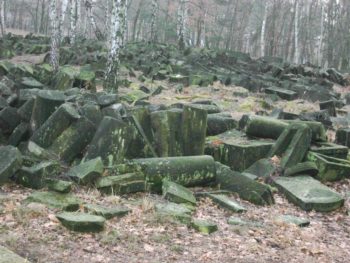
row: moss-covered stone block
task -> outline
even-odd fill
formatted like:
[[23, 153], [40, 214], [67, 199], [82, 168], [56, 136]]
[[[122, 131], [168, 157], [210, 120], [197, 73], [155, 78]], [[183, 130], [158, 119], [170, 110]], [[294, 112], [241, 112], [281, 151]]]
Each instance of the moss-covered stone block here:
[[62, 224], [64, 226], [70, 230], [78, 232], [99, 232], [103, 230], [104, 228], [105, 218], [101, 216], [88, 214], [84, 213], [70, 212], [64, 212], [56, 215], [57, 218]]
[[188, 189], [178, 184], [172, 182], [164, 178], [162, 188], [163, 196], [168, 200], [175, 203], [183, 203], [192, 205], [196, 205], [196, 199], [192, 192]]

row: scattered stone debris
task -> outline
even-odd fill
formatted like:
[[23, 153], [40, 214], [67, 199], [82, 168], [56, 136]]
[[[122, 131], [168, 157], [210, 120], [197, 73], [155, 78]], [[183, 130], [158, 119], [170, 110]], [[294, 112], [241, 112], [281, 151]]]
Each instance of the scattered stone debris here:
[[191, 224], [193, 228], [199, 232], [200, 232], [204, 234], [210, 234], [217, 231], [218, 230], [218, 226], [214, 223], [210, 221], [198, 219], [194, 219]]

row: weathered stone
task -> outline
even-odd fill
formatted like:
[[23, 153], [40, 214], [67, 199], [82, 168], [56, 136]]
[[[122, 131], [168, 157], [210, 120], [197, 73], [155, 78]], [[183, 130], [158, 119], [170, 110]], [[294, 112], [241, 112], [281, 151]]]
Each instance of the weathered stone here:
[[92, 103], [88, 103], [80, 108], [80, 114], [85, 117], [90, 121], [97, 127], [98, 127], [103, 118], [103, 115], [100, 109], [100, 106]]
[[169, 202], [170, 203], [161, 204], [157, 204], [155, 205], [155, 209], [158, 214], [163, 217], [169, 217], [174, 219], [184, 224], [190, 224], [191, 220], [191, 210], [183, 205]]
[[70, 66], [64, 66], [66, 67], [61, 67], [54, 77], [54, 88], [55, 90], [59, 90], [61, 91], [69, 89], [73, 87], [73, 84], [75, 80], [75, 77], [79, 74], [78, 70]]
[[328, 111], [330, 116], [336, 117], [336, 102], [334, 100], [330, 100], [328, 101], [320, 102], [320, 110], [326, 110]]
[[49, 161], [45, 161], [30, 167], [22, 167], [16, 174], [16, 182], [26, 187], [37, 189], [43, 188], [46, 184], [46, 179], [53, 178], [60, 172], [60, 165], [56, 162]]
[[285, 120], [286, 123], [293, 124], [301, 124], [306, 125], [311, 129], [312, 133], [312, 141], [315, 142], [327, 142], [327, 138], [326, 131], [323, 124], [319, 122], [312, 121], [308, 121], [290, 120]]
[[1, 130], [3, 134], [11, 134], [15, 128], [19, 125], [20, 121], [20, 117], [18, 113], [17, 114], [17, 109], [12, 107], [6, 107], [0, 111], [0, 132]]
[[94, 182], [97, 178], [101, 176], [104, 170], [104, 166], [101, 158], [99, 157], [82, 163], [78, 165], [73, 167], [67, 172], [67, 176], [81, 184], [90, 184]]
[[96, 82], [95, 84], [96, 79], [96, 75], [94, 71], [85, 69], [82, 69], [78, 75], [75, 78], [74, 86], [83, 89], [94, 91], [96, 91]]
[[153, 133], [155, 149], [159, 157], [179, 156], [182, 155], [181, 133], [181, 129], [180, 125], [182, 116], [182, 111], [174, 110], [169, 110], [165, 111], [158, 111], [151, 113], [151, 122]]
[[21, 167], [22, 163], [22, 158], [21, 154], [18, 149], [12, 146], [0, 146], [0, 185], [7, 182], [15, 173]]
[[88, 214], [84, 213], [70, 212], [64, 212], [56, 215], [57, 218], [62, 224], [64, 226], [70, 230], [80, 232], [99, 232], [103, 230], [104, 228], [105, 218], [101, 216]]
[[216, 179], [221, 189], [228, 190], [235, 193], [239, 194], [240, 198], [251, 202], [258, 205], [270, 205], [274, 203], [274, 199], [270, 188], [266, 185], [262, 184], [243, 175], [241, 173], [232, 171], [228, 166], [223, 165], [220, 163], [216, 163], [216, 170], [217, 174]]
[[207, 125], [207, 113], [206, 111], [194, 106], [185, 106], [183, 111], [182, 118], [182, 133], [181, 131], [183, 152], [184, 156], [203, 155], [204, 153], [205, 141]]
[[256, 178], [260, 177], [261, 178], [266, 178], [272, 175], [276, 172], [277, 172], [277, 166], [272, 163], [271, 159], [265, 158], [259, 160], [249, 167], [248, 169], [244, 170], [244, 174], [250, 174], [256, 176]]
[[313, 152], [325, 155], [332, 157], [343, 159], [347, 159], [349, 148], [345, 146], [327, 142], [322, 142], [315, 145], [312, 145], [310, 149]]
[[103, 162], [107, 166], [109, 166], [123, 162], [126, 158], [127, 150], [130, 142], [131, 132], [131, 127], [127, 124], [120, 120], [109, 117], [104, 117], [99, 126], [91, 142], [88, 147], [85, 155], [84, 160], [89, 160], [93, 159], [97, 157], [101, 157]]
[[290, 101], [290, 100], [294, 100], [298, 98], [298, 94], [295, 92], [290, 90], [278, 88], [276, 87], [270, 87], [272, 88], [267, 88], [265, 89], [265, 93], [270, 94], [275, 94], [282, 99]]
[[30, 261], [21, 257], [8, 249], [2, 246], [0, 246], [0, 263], [30, 263]]
[[97, 180], [95, 184], [97, 189], [101, 192], [105, 194], [121, 194], [130, 193], [141, 192], [146, 190], [146, 184], [144, 179], [144, 175], [140, 173], [130, 173], [126, 174], [113, 176], [102, 177]]
[[319, 171], [317, 165], [313, 162], [303, 162], [295, 165], [286, 169], [284, 172], [284, 176], [290, 176], [305, 175], [309, 175], [314, 177], [317, 176], [317, 175]]
[[23, 141], [27, 140], [29, 137], [30, 132], [30, 128], [29, 124], [22, 122], [16, 127], [10, 136], [8, 140], [8, 144], [13, 146], [17, 146]]
[[180, 185], [167, 180], [168, 179], [164, 179], [163, 181], [162, 188], [163, 196], [168, 200], [171, 202], [178, 203], [183, 203], [192, 205], [196, 205], [196, 199], [192, 192], [188, 189]]
[[238, 127], [238, 121], [229, 116], [226, 116], [222, 114], [208, 114], [207, 119], [207, 136], [211, 136], [216, 135], [223, 133], [227, 131]]
[[247, 210], [242, 206], [225, 195], [213, 194], [208, 194], [208, 197], [213, 200], [214, 203], [216, 203], [223, 208], [233, 212], [243, 212]]
[[242, 220], [241, 218], [233, 216], [231, 216], [227, 221], [228, 224], [236, 226], [240, 226], [255, 227], [262, 227], [263, 225], [262, 223], [251, 221]]
[[95, 127], [90, 121], [83, 117], [78, 120], [78, 121], [71, 124], [52, 144], [48, 149], [54, 153], [58, 158], [66, 162], [70, 162], [85, 149], [88, 144], [89, 144], [95, 133]]
[[109, 219], [111, 219], [115, 217], [122, 217], [126, 215], [132, 211], [129, 208], [121, 206], [113, 207], [105, 207], [105, 206], [86, 204], [88, 205], [84, 205], [84, 208], [86, 212], [96, 215], [101, 216], [108, 220]]
[[315, 179], [309, 176], [298, 176], [296, 177], [280, 177], [273, 179], [275, 184], [279, 190], [285, 194], [288, 200], [301, 208], [306, 211], [314, 210], [320, 212], [329, 212], [337, 209], [343, 206], [344, 200], [338, 193], [332, 190]]
[[342, 129], [338, 129], [336, 133], [336, 141], [337, 143], [345, 146], [350, 147], [350, 130], [348, 127], [347, 129], [343, 128]]
[[38, 129], [51, 115], [60, 105], [64, 103], [66, 97], [63, 93], [55, 90], [43, 90], [38, 93], [33, 106], [33, 110], [30, 123], [32, 131], [34, 131]]
[[28, 100], [17, 110], [17, 111], [22, 121], [28, 122], [29, 123], [31, 118], [34, 104], [35, 100], [36, 99], [32, 98]]
[[65, 103], [58, 108], [32, 135], [31, 140], [40, 146], [44, 148], [51, 146], [55, 139], [57, 139], [62, 133], [65, 130], [75, 121], [79, 119], [80, 115], [78, 113], [71, 104]]
[[282, 133], [288, 125], [288, 124], [283, 121], [272, 118], [257, 116], [249, 116], [247, 121], [246, 120], [245, 131], [248, 136], [249, 136], [261, 138], [266, 138], [277, 139]]
[[242, 134], [236, 130], [232, 130], [217, 136], [207, 138], [206, 148], [205, 153], [213, 156], [215, 160], [227, 165], [232, 169], [236, 171], [243, 171], [252, 165], [257, 161], [268, 156], [269, 151], [270, 151], [274, 143], [270, 141], [249, 140]]
[[210, 156], [190, 156], [186, 157], [180, 157], [158, 158], [136, 159], [133, 162], [140, 165], [147, 182], [152, 185], [152, 190], [159, 192], [161, 191], [162, 181], [164, 178], [184, 186], [194, 186], [203, 185], [214, 182], [216, 173], [214, 159]]
[[307, 155], [307, 160], [314, 162], [317, 166], [319, 171], [318, 176], [318, 178], [322, 181], [335, 181], [340, 180], [345, 178], [349, 178], [350, 174], [350, 161], [342, 159], [340, 159], [316, 153], [309, 151]]
[[218, 230], [218, 226], [214, 223], [210, 221], [206, 220], [196, 219], [194, 219], [191, 224], [192, 227], [199, 232], [205, 234], [210, 234], [217, 231]]
[[100, 92], [102, 93], [97, 93], [97, 100], [98, 104], [102, 107], [106, 107], [114, 104], [118, 102], [118, 95], [116, 94], [108, 94], [104, 93]]
[[68, 193], [71, 191], [73, 183], [72, 182], [59, 180], [54, 179], [50, 179], [46, 180], [46, 182], [47, 185], [49, 190], [61, 193]]
[[310, 146], [311, 142], [311, 136], [312, 138], [311, 130], [308, 126], [300, 124], [291, 124], [280, 136], [271, 150], [269, 154], [270, 157], [277, 156], [281, 157], [280, 166], [284, 169], [293, 166], [297, 164], [303, 160]]
[[283, 216], [279, 216], [274, 220], [277, 222], [285, 223], [288, 224], [292, 224], [296, 225], [300, 227], [305, 227], [310, 225], [310, 221], [307, 219], [294, 216], [290, 215], [281, 215]]
[[20, 85], [22, 89], [41, 89], [45, 86], [42, 83], [37, 80], [33, 78], [24, 77], [21, 82]]
[[71, 194], [65, 194], [53, 192], [34, 192], [24, 200], [29, 203], [32, 202], [41, 203], [46, 205], [50, 208], [63, 210], [68, 211], [74, 211], [78, 210], [80, 205], [83, 202]]

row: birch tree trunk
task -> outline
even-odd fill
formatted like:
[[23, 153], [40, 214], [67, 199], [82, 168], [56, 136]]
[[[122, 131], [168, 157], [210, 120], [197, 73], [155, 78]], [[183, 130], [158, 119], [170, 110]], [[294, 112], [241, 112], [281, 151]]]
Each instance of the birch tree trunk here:
[[64, 23], [64, 21], [67, 13], [68, 7], [68, 0], [62, 0], [61, 3], [61, 10], [59, 22], [59, 41], [62, 41], [64, 33], [64, 27], [63, 29]]
[[317, 62], [320, 67], [322, 64], [322, 47], [323, 43], [324, 27], [324, 5], [321, 0], [321, 16], [320, 29], [320, 33], [318, 46], [317, 57]]
[[50, 0], [49, 12], [51, 33], [51, 44], [50, 59], [50, 63], [53, 68], [54, 71], [57, 72], [59, 68], [59, 28], [57, 12], [57, 0]]
[[90, 23], [91, 26], [93, 31], [94, 31], [96, 38], [101, 41], [105, 38], [104, 37], [102, 33], [98, 27], [93, 14], [93, 5], [91, 0], [86, 0], [85, 3], [85, 5], [87, 13]]
[[104, 89], [109, 92], [117, 93], [118, 89], [118, 82], [117, 84], [118, 76], [118, 71], [120, 62], [119, 58], [120, 50], [123, 41], [124, 33], [123, 21], [125, 20], [125, 9], [126, 0], [113, 0], [113, 5], [111, 18], [110, 35], [109, 40], [110, 38], [110, 46], [106, 68], [104, 85]]
[[74, 45], [76, 44], [77, 32], [78, 14], [78, 1], [80, 0], [70, 0], [70, 41], [72, 45]]
[[158, 0], [152, 0], [152, 8], [151, 25], [151, 42], [155, 43], [157, 40], [156, 23], [157, 15], [159, 7], [158, 4]]
[[187, 17], [188, 11], [187, 4], [187, 0], [180, 0], [180, 4], [178, 10], [178, 17], [177, 21], [178, 29], [177, 31], [179, 48], [182, 49], [184, 49], [187, 45], [188, 41], [187, 36], [188, 31], [187, 28]]
[[298, 63], [299, 61], [299, 38], [298, 40], [299, 34], [299, 27], [298, 23], [299, 17], [299, 0], [296, 0], [295, 3], [295, 12], [294, 27], [294, 31], [295, 35], [294, 38], [295, 44], [294, 42], [295, 47], [294, 58], [294, 63]]
[[5, 0], [0, 0], [0, 28], [2, 37], [4, 37], [6, 33], [5, 16]]
[[264, 57], [265, 55], [265, 38], [266, 24], [268, 9], [268, 2], [265, 3], [264, 15], [262, 23], [261, 33], [260, 48], [260, 53], [261, 57]]
[[137, 33], [137, 29], [138, 21], [140, 16], [141, 10], [143, 6], [144, 2], [144, 0], [140, 0], [135, 16], [133, 20], [133, 26], [132, 41], [135, 41], [136, 39]]

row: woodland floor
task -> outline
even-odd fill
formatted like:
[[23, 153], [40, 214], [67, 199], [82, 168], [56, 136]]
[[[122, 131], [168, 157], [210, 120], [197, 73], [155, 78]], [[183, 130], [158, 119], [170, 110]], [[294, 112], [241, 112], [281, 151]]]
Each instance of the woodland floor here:
[[[245, 262], [315, 262], [319, 263], [338, 262], [349, 262], [350, 254], [350, 218], [347, 214], [350, 206], [350, 179], [328, 185], [346, 197], [345, 207], [340, 210], [327, 214], [303, 211], [287, 201], [283, 195], [275, 193], [275, 205], [268, 207], [259, 207], [236, 197], [234, 198], [247, 208], [247, 213], [235, 214], [226, 211], [213, 204], [209, 199], [202, 199], [196, 210], [193, 218], [209, 219], [218, 224], [219, 230], [211, 235], [203, 235], [186, 226], [158, 216], [154, 209], [154, 205], [161, 197], [156, 195], [140, 194], [120, 197], [116, 196], [101, 196], [96, 189], [78, 188], [74, 189], [74, 193], [84, 201], [107, 206], [122, 204], [132, 209], [132, 213], [122, 218], [109, 220], [104, 231], [97, 234], [83, 234], [70, 232], [59, 223], [55, 216], [55, 211], [40, 204], [25, 205], [22, 201], [33, 191], [16, 185], [8, 185], [0, 188], [0, 243], [32, 262], [66, 263], [105, 262]], [[154, 84], [167, 87], [161, 94], [150, 99], [152, 103], [170, 104], [176, 102], [191, 101], [197, 99], [211, 99], [219, 104], [224, 110], [236, 115], [264, 110], [262, 99], [258, 93], [244, 98], [231, 96], [235, 87], [226, 87], [217, 83], [209, 88], [185, 88], [183, 93], [177, 94], [169, 83], [159, 82]], [[304, 110], [316, 110], [317, 105], [301, 100], [290, 102], [280, 101], [278, 105], [286, 111], [298, 113]], [[287, 214], [308, 218], [311, 222], [310, 226], [303, 228], [276, 222], [276, 216]], [[227, 224], [227, 220], [231, 215], [260, 223], [261, 227], [234, 226]], [[38, 56], [30, 59], [17, 57], [18, 61], [33, 63], [38, 59], [43, 59]], [[331, 131], [328, 136], [332, 139]]]

